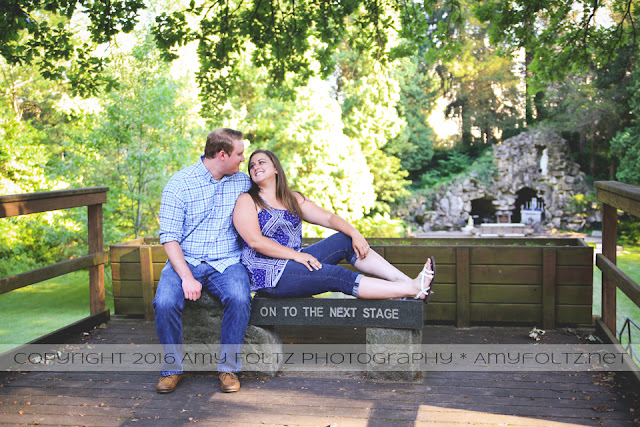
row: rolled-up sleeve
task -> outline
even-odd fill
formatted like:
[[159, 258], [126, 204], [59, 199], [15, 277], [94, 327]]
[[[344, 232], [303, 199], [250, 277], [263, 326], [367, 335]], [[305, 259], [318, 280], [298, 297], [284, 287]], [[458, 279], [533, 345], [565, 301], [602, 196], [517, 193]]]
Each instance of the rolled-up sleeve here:
[[160, 225], [160, 231], [159, 235], [161, 244], [173, 241], [181, 242], [186, 212], [186, 206], [184, 198], [184, 193], [179, 187], [177, 180], [170, 180], [163, 190], [161, 204], [159, 215]]

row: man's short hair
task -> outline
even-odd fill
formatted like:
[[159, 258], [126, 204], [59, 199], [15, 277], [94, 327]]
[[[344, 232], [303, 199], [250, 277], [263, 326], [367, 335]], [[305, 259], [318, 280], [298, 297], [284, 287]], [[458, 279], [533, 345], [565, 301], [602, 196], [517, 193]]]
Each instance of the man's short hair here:
[[204, 154], [206, 158], [214, 158], [217, 153], [224, 150], [229, 156], [233, 152], [234, 146], [234, 141], [238, 140], [242, 140], [243, 136], [242, 132], [233, 129], [225, 128], [212, 131], [208, 134], [205, 147]]

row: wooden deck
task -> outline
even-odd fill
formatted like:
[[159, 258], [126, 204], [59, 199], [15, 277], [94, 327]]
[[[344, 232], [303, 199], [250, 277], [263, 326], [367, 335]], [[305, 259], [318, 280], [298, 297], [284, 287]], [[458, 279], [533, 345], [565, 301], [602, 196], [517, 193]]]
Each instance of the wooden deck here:
[[[625, 386], [620, 374], [601, 372], [428, 372], [416, 382], [375, 382], [357, 374], [302, 374], [288, 373], [270, 379], [252, 374], [242, 376], [242, 388], [238, 393], [224, 394], [219, 391], [217, 375], [208, 373], [188, 374], [174, 394], [158, 395], [154, 388], [159, 374], [148, 372], [25, 372], [2, 372], [0, 376], [0, 424], [19, 425], [181, 425], [194, 423], [206, 425], [237, 425], [386, 426], [482, 424], [528, 426], [579, 425], [609, 426], [634, 425], [640, 417], [638, 395]], [[532, 344], [528, 328], [502, 328], [480, 327], [461, 329], [445, 326], [429, 326], [424, 329], [424, 344], [455, 343], [472, 344], [495, 343]], [[87, 335], [77, 336], [70, 342], [157, 344], [153, 323], [137, 319], [112, 317], [107, 327], [94, 329]], [[356, 329], [282, 328], [281, 335], [286, 342], [345, 342], [361, 336], [363, 331]], [[553, 330], [545, 334], [544, 343], [583, 343], [590, 331]]]

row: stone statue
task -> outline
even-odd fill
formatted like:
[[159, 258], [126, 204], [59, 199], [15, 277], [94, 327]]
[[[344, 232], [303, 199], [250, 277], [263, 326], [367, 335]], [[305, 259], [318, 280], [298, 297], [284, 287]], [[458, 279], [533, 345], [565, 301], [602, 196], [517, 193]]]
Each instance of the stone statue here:
[[548, 154], [548, 149], [544, 147], [540, 160], [540, 173], [545, 176], [548, 174], [548, 163], [549, 159]]

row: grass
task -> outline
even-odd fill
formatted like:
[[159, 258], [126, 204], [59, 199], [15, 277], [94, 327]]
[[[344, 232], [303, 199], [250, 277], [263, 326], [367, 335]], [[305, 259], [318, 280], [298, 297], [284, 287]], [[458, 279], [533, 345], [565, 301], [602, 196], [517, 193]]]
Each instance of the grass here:
[[[0, 295], [0, 344], [6, 344], [17, 345], [26, 343], [70, 324], [83, 318], [89, 316], [89, 271], [78, 271]], [[106, 292], [106, 306], [113, 314], [113, 296]], [[110, 292], [110, 283], [105, 285]]]
[[[640, 284], [640, 246], [625, 246], [623, 252], [617, 255], [617, 266], [635, 282]], [[640, 324], [640, 307], [636, 306], [619, 288], [616, 294], [616, 329], [620, 332], [627, 317]], [[602, 275], [599, 269], [594, 266], [593, 307], [593, 314], [601, 315], [601, 291]], [[631, 342], [636, 346], [636, 352], [640, 351], [640, 331], [631, 325]], [[628, 340], [626, 331], [621, 340], [622, 344], [626, 344]]]

